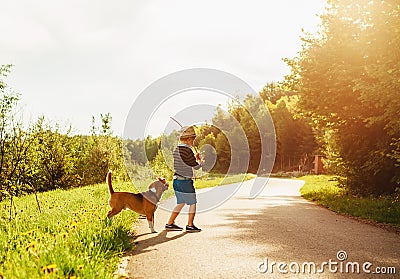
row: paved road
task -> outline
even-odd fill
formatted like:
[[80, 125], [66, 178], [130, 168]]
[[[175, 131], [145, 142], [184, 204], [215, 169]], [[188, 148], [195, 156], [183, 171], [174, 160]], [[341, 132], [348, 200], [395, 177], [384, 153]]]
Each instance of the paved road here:
[[[201, 233], [165, 232], [163, 227], [170, 213], [159, 209], [156, 213], [156, 224], [157, 234], [149, 234], [146, 220], [141, 220], [136, 230], [138, 235], [136, 248], [122, 260], [118, 272], [126, 274], [131, 278], [400, 278], [400, 235], [374, 226], [341, 216], [307, 201], [300, 197], [298, 189], [303, 185], [302, 181], [282, 179], [270, 179], [266, 187], [258, 198], [251, 200], [247, 198], [251, 185], [251, 181], [245, 182], [238, 192], [228, 201], [218, 208], [197, 215], [195, 224], [203, 229]], [[396, 275], [373, 274], [377, 267], [396, 267]], [[177, 224], [184, 226], [188, 215], [178, 216]], [[337, 258], [338, 251], [345, 251], [348, 259], [341, 261]], [[360, 273], [352, 273], [351, 263], [356, 267], [359, 263]], [[316, 264], [317, 274], [309, 273], [309, 266], [314, 271], [312, 261]], [[279, 272], [277, 263], [287, 263], [280, 268], [287, 274]], [[363, 264], [371, 273], [366, 273], [362, 271]], [[325, 261], [324, 272], [318, 273]], [[350, 273], [345, 273], [347, 265]], [[304, 264], [305, 272], [301, 272]]]

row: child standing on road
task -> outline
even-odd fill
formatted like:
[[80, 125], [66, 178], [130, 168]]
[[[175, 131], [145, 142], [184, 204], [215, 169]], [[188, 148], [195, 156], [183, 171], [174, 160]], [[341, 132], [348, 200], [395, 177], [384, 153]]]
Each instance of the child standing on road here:
[[188, 223], [186, 227], [186, 232], [198, 232], [202, 231], [193, 224], [196, 211], [196, 206], [197, 202], [195, 190], [193, 183], [193, 179], [194, 173], [193, 169], [198, 170], [203, 166], [199, 152], [195, 156], [192, 149], [196, 135], [193, 125], [188, 127], [182, 127], [180, 135], [180, 142], [173, 153], [174, 165], [175, 174], [174, 172], [173, 186], [177, 200], [177, 204], [174, 209], [167, 224], [165, 225], [165, 229], [171, 231], [179, 231], [184, 229], [175, 224], [175, 220], [186, 203], [189, 206]]

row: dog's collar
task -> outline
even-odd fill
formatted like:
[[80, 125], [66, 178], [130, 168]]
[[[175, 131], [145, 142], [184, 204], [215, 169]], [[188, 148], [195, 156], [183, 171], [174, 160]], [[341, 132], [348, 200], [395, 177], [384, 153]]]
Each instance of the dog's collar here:
[[156, 193], [150, 190], [148, 192], [152, 195], [153, 195], [156, 201], [156, 203], [158, 203], [160, 199], [157, 197]]

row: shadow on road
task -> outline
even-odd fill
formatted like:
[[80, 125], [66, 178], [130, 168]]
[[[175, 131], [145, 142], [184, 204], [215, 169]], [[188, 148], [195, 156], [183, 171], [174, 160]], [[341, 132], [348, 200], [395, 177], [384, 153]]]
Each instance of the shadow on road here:
[[[214, 228], [223, 227], [233, 231], [227, 236], [215, 236], [221, 238], [227, 238], [253, 247], [260, 259], [267, 258], [271, 261], [289, 263], [294, 261], [299, 263], [312, 261], [318, 264], [331, 260], [338, 261], [337, 256], [338, 251], [346, 251], [350, 261], [358, 261], [359, 263], [370, 262], [377, 266], [394, 266], [398, 267], [400, 243], [400, 239], [396, 234], [387, 232], [379, 228], [350, 219], [313, 204], [300, 197], [292, 196], [264, 196], [252, 201], [242, 197], [237, 197], [239, 207], [235, 208], [225, 209], [223, 216], [227, 221], [222, 224], [213, 224]], [[356, 278], [362, 278], [363, 274], [346, 274], [338, 273], [330, 275], [328, 271], [324, 274], [330, 278], [346, 278], [350, 275]], [[249, 203], [256, 202], [258, 207], [254, 209], [254, 204]], [[390, 275], [384, 278], [395, 278]]]
[[134, 236], [134, 241], [140, 237], [142, 236], [149, 235], [154, 235], [153, 237], [147, 238], [137, 242], [135, 242], [135, 247], [131, 253], [129, 254], [134, 255], [138, 255], [144, 253], [150, 252], [150, 251], [154, 250], [157, 245], [178, 239], [182, 237], [188, 233], [184, 232], [178, 234], [171, 237], [167, 237], [168, 233], [165, 229], [163, 231], [157, 234], [150, 233], [146, 233]]

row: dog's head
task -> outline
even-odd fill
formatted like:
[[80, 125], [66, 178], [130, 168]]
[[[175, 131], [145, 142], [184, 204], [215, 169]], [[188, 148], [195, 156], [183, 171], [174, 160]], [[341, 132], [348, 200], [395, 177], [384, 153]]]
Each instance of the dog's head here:
[[149, 190], [154, 192], [157, 193], [161, 193], [161, 194], [168, 189], [169, 185], [165, 178], [160, 178], [159, 176], [158, 180], [149, 185]]

